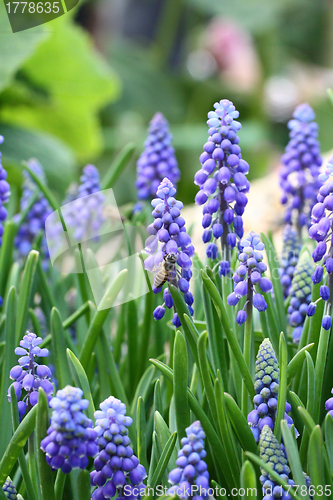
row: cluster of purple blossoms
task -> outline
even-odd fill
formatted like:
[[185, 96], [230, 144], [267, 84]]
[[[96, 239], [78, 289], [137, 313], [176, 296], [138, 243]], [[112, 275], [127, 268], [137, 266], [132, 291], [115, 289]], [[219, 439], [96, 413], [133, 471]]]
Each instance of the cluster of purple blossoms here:
[[[325, 408], [328, 412], [333, 418], [333, 397], [330, 397], [325, 403]], [[333, 389], [331, 390], [332, 394], [333, 394]]]
[[[21, 259], [25, 258], [31, 250], [35, 239], [39, 233], [44, 232], [46, 219], [52, 212], [51, 205], [39, 190], [37, 198], [30, 209], [25, 219], [19, 228], [14, 242]], [[30, 204], [32, 198], [39, 189], [27, 171], [23, 172], [24, 179], [22, 195], [20, 202], [20, 213], [24, 212]], [[45, 183], [46, 181], [43, 168], [39, 162], [35, 159], [29, 159], [28, 164], [29, 168]], [[41, 243], [41, 252], [44, 258], [44, 265], [47, 266], [49, 262], [45, 259], [49, 256], [45, 236], [44, 234]], [[21, 214], [17, 214], [15, 217], [16, 222], [20, 219]]]
[[[4, 229], [3, 228], [3, 224], [7, 216], [7, 210], [3, 205], [8, 202], [10, 194], [10, 184], [6, 181], [7, 177], [7, 172], [4, 168], [1, 163], [1, 151], [0, 154], [0, 248], [2, 244], [2, 238]], [[4, 140], [3, 136], [0, 136], [0, 144], [2, 144]]]
[[259, 312], [266, 310], [267, 306], [264, 296], [257, 292], [253, 286], [259, 285], [262, 292], [265, 293], [272, 291], [272, 284], [270, 280], [262, 275], [267, 269], [267, 265], [263, 262], [263, 256], [262, 251], [265, 247], [257, 233], [252, 232], [239, 242], [239, 248], [240, 252], [238, 258], [240, 263], [233, 276], [233, 280], [235, 284], [234, 290], [227, 298], [228, 305], [232, 306], [236, 306], [242, 297], [248, 297], [243, 309], [238, 311], [236, 319], [238, 324], [243, 324], [247, 318], [247, 314], [244, 309], [250, 301]]
[[216, 260], [219, 256], [217, 241], [220, 240], [222, 256], [219, 271], [221, 275], [227, 275], [230, 268], [230, 250], [236, 246], [238, 238], [242, 238], [244, 233], [242, 216], [248, 200], [246, 195], [249, 191], [250, 184], [246, 177], [249, 170], [249, 164], [242, 159], [241, 150], [237, 133], [241, 126], [239, 122], [235, 120], [240, 115], [231, 102], [225, 99], [214, 104], [215, 111], [208, 112], [209, 137], [203, 148], [204, 152], [200, 155], [201, 168], [195, 175], [194, 182], [201, 188], [194, 200], [199, 205], [203, 205], [203, 214], [202, 225], [204, 229], [202, 238], [204, 243], [208, 243], [206, 251], [208, 259]]
[[134, 500], [141, 496], [138, 493], [145, 489], [143, 482], [146, 476], [145, 468], [140, 464], [138, 459], [133, 453], [130, 440], [128, 436], [128, 428], [132, 423], [132, 419], [126, 415], [126, 406], [119, 400], [111, 396], [99, 405], [101, 409], [95, 412], [97, 440], [99, 452], [94, 462], [95, 469], [91, 474], [91, 484], [97, 487], [92, 495], [92, 500], [103, 500], [113, 498], [117, 492], [118, 498], [122, 499], [127, 497]]
[[311, 276], [313, 272], [313, 264], [311, 258], [307, 252], [304, 252], [300, 257], [294, 273], [294, 276], [291, 284], [290, 301], [288, 309], [288, 319], [289, 323], [294, 329], [292, 336], [294, 343], [298, 344], [302, 334], [304, 323], [310, 302], [311, 302], [312, 284]]
[[[289, 479], [290, 470], [287, 464], [287, 460], [284, 452], [281, 448], [271, 429], [268, 425], [264, 425], [261, 433], [259, 446], [260, 458], [266, 464], [285, 481], [291, 486], [295, 484], [293, 480]], [[276, 498], [280, 498], [283, 500], [291, 500], [292, 498], [289, 492], [285, 491], [280, 484], [275, 481], [262, 467], [261, 472], [260, 480], [262, 484], [265, 495], [262, 500], [273, 500]]]
[[301, 246], [297, 233], [290, 224], [286, 224], [283, 231], [283, 245], [279, 273], [281, 283], [285, 300], [290, 294], [292, 289], [291, 285], [295, 270], [299, 257]]
[[156, 113], [150, 123], [147, 139], [144, 144], [145, 148], [137, 163], [137, 174], [136, 187], [138, 191], [138, 198], [141, 200], [149, 199], [154, 197], [161, 181], [166, 177], [175, 185], [176, 185], [180, 178], [180, 172], [175, 155], [175, 150], [171, 144], [172, 140], [172, 136], [169, 131], [168, 123], [162, 113]]
[[[162, 274], [166, 273], [166, 280], [173, 285], [179, 288], [182, 293], [191, 315], [193, 314], [192, 303], [193, 305], [193, 296], [189, 289], [189, 283], [192, 276], [192, 262], [191, 258], [194, 254], [194, 248], [191, 242], [191, 237], [186, 233], [185, 221], [181, 216], [181, 211], [183, 203], [175, 199], [176, 189], [168, 178], [164, 178], [157, 190], [156, 194], [157, 198], [153, 199], [151, 203], [154, 208], [152, 214], [155, 219], [153, 223], [148, 226], [147, 231], [151, 235], [146, 242], [146, 252], [150, 254], [145, 261], [145, 269], [151, 272], [158, 269], [161, 269]], [[165, 313], [165, 306], [169, 309], [173, 307], [173, 300], [169, 289], [165, 288], [163, 292], [164, 304], [157, 307], [154, 311], [154, 316], [155, 320], [161, 319]], [[162, 286], [155, 286], [160, 285], [160, 281], [155, 282], [160, 277], [158, 272], [155, 277], [154, 287], [154, 293], [161, 292]], [[181, 326], [181, 322], [176, 311], [173, 317], [173, 324], [177, 327]], [[165, 270], [165, 265], [170, 266], [167, 272]], [[168, 265], [169, 259], [175, 263]]]
[[8, 476], [2, 488], [3, 491], [5, 495], [8, 500], [17, 500], [17, 492], [13, 483], [10, 477]]
[[21, 356], [18, 360], [18, 365], [13, 367], [10, 372], [10, 378], [15, 381], [9, 388], [8, 393], [8, 398], [10, 402], [10, 394], [11, 386], [14, 387], [18, 403], [18, 408], [21, 419], [28, 409], [36, 405], [38, 401], [38, 390], [40, 386], [43, 389], [47, 396], [50, 402], [53, 391], [53, 386], [50, 380], [51, 372], [48, 366], [44, 365], [40, 365], [35, 361], [35, 357], [48, 357], [49, 351], [45, 348], [40, 348], [39, 345], [43, 342], [42, 338], [38, 337], [33, 333], [28, 332], [20, 342], [20, 347], [15, 348], [15, 354]]
[[322, 161], [320, 154], [320, 146], [317, 139], [318, 133], [318, 125], [314, 121], [315, 115], [311, 107], [307, 104], [301, 104], [294, 110], [293, 119], [288, 124], [290, 131], [289, 135], [290, 139], [282, 159], [283, 166], [280, 171], [280, 186], [283, 192], [281, 203], [287, 206], [285, 214], [285, 222], [291, 223], [293, 218], [294, 213], [297, 213], [296, 221], [299, 228], [310, 224], [311, 209], [316, 202], [316, 198], [322, 182], [318, 178]]
[[[207, 465], [204, 459], [206, 456], [206, 452], [204, 448], [204, 444], [205, 434], [201, 426], [200, 421], [196, 421], [186, 429], [186, 435], [188, 436], [181, 439], [182, 448], [178, 453], [178, 457], [176, 462], [177, 468], [171, 471], [168, 478], [169, 482], [172, 486], [168, 491], [168, 495], [177, 495], [180, 499], [185, 500], [189, 498], [195, 498], [195, 500], [202, 500], [208, 498], [209, 480], [209, 474], [207, 470]], [[199, 493], [193, 497], [190, 493], [193, 487], [197, 485]]]
[[47, 435], [41, 442], [40, 447], [46, 454], [46, 462], [54, 469], [61, 469], [63, 473], [70, 473], [72, 469], [80, 468], [85, 469], [88, 464], [88, 456], [94, 457], [98, 450], [96, 442], [97, 434], [92, 427], [92, 421], [82, 412], [89, 407], [89, 401], [82, 398], [83, 390], [68, 385], [63, 389], [58, 391], [56, 395], [50, 402], [50, 407], [53, 409], [50, 428], [48, 428]]
[[[274, 430], [275, 421], [278, 402], [279, 380], [279, 367], [274, 350], [269, 339], [264, 339], [259, 348], [256, 360], [255, 371], [255, 382], [254, 386], [256, 395], [253, 397], [254, 409], [249, 413], [247, 418], [256, 442], [259, 442], [260, 436], [265, 425]], [[286, 402], [284, 419], [286, 419], [289, 427], [293, 424], [293, 420], [288, 414], [291, 409], [290, 403]], [[298, 434], [295, 429], [296, 435]]]
[[100, 177], [98, 169], [93, 165], [89, 164], [83, 168], [83, 172], [80, 178], [81, 183], [78, 188], [76, 195], [69, 205], [65, 205], [62, 209], [64, 216], [65, 222], [68, 228], [74, 228], [73, 237], [80, 242], [84, 239], [98, 239], [99, 235], [99, 230], [105, 221], [105, 217], [103, 213], [104, 203], [104, 196], [101, 190]]

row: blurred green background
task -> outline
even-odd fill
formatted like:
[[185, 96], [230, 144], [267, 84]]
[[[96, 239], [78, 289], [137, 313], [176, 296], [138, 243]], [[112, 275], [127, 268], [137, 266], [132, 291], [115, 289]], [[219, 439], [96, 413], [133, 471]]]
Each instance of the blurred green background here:
[[44, 166], [50, 186], [61, 196], [86, 163], [95, 163], [103, 174], [118, 151], [130, 140], [137, 144], [136, 156], [125, 175], [120, 178], [115, 188], [118, 205], [135, 199], [135, 161], [141, 152], [149, 121], [156, 111], [162, 111], [169, 121], [182, 174], [178, 197], [186, 203], [192, 203], [196, 190], [192, 178], [199, 165], [198, 159], [207, 136], [206, 116], [215, 101], [224, 98], [232, 100], [239, 111], [243, 128], [240, 134], [243, 157], [250, 163], [250, 178], [258, 178], [276, 167], [288, 137], [286, 125], [296, 104], [306, 101], [313, 106], [317, 115], [323, 152], [333, 148], [332, 128], [333, 110], [325, 90], [333, 85], [333, 4], [327, 0], [281, 0], [274, 2], [262, 0], [92, 0], [80, 3], [73, 12], [42, 26], [15, 34], [11, 33], [4, 5], [0, 4], [0, 134], [6, 138], [1, 148], [14, 194], [19, 194], [22, 173], [21, 162], [33, 156], [38, 158]]

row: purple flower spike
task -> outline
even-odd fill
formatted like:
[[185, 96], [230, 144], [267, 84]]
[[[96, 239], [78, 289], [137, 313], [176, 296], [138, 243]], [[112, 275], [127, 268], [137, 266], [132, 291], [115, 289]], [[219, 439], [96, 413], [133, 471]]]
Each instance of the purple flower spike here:
[[288, 122], [290, 140], [282, 157], [282, 167], [280, 171], [280, 186], [283, 192], [281, 203], [286, 205], [285, 222], [288, 223], [296, 222], [299, 229], [306, 225], [310, 225], [310, 216], [312, 208], [316, 204], [318, 191], [322, 183], [318, 178], [322, 161], [320, 154], [320, 146], [317, 139], [318, 133], [318, 125], [314, 121], [315, 115], [311, 107], [307, 104], [301, 104], [294, 110], [293, 119]]
[[[153, 198], [156, 194], [157, 189], [161, 181], [166, 177], [175, 185], [176, 185], [180, 178], [180, 172], [176, 158], [174, 149], [171, 144], [172, 140], [172, 136], [169, 131], [168, 122], [161, 113], [156, 113], [150, 123], [147, 140], [145, 142], [145, 149], [141, 155], [137, 163], [137, 175], [136, 186], [139, 200], [149, 199]], [[206, 180], [203, 173], [199, 180]]]
[[92, 427], [92, 421], [82, 412], [89, 407], [89, 400], [82, 399], [83, 393], [82, 389], [66, 386], [64, 389], [57, 392], [56, 397], [51, 398], [50, 406], [53, 410], [52, 414], [51, 423], [46, 436], [40, 443], [41, 448], [46, 454], [46, 460], [52, 469], [61, 469], [66, 474], [77, 468], [85, 469], [88, 464], [88, 456], [94, 457], [97, 453], [98, 447], [96, 443], [97, 433]]
[[282, 288], [283, 288], [284, 298], [287, 298], [291, 291], [291, 285], [295, 270], [298, 261], [301, 245], [296, 232], [289, 223], [285, 225], [283, 232], [283, 245], [281, 259], [281, 266], [279, 272]]
[[196, 421], [186, 429], [186, 437], [181, 439], [182, 448], [178, 453], [178, 457], [176, 461], [176, 468], [171, 471], [168, 478], [169, 482], [172, 486], [168, 491], [168, 495], [177, 495], [180, 499], [190, 498], [186, 492], [186, 490], [190, 491], [192, 486], [198, 486], [198, 494], [195, 496], [196, 500], [202, 500], [208, 498], [209, 480], [209, 474], [207, 470], [207, 465], [204, 459], [206, 456], [206, 452], [204, 448], [204, 444], [205, 434], [201, 426], [200, 421]]
[[41, 386], [50, 401], [53, 390], [53, 386], [50, 381], [51, 375], [50, 369], [45, 365], [40, 365], [35, 361], [35, 357], [48, 357], [49, 351], [45, 348], [38, 347], [44, 340], [33, 333], [28, 332], [20, 342], [20, 347], [15, 348], [15, 353], [21, 357], [18, 360], [19, 365], [13, 367], [10, 372], [10, 378], [14, 381], [8, 390], [8, 400], [11, 401], [10, 396], [11, 386], [14, 387], [18, 401], [18, 406], [20, 418], [22, 418], [26, 411], [38, 402], [38, 390]]
[[[254, 409], [248, 415], [248, 421], [256, 441], [259, 442], [261, 432], [265, 425], [268, 425], [273, 431], [275, 423], [278, 400], [279, 382], [279, 368], [275, 353], [269, 339], [265, 339], [261, 344], [259, 348], [256, 360], [255, 375], [255, 382], [254, 386], [256, 395], [253, 397]], [[287, 415], [291, 408], [288, 402], [286, 403], [285, 412], [285, 418], [288, 422], [290, 428], [292, 424], [292, 419]]]
[[[0, 248], [2, 244], [2, 238], [4, 230], [3, 225], [7, 217], [7, 211], [4, 206], [9, 200], [10, 194], [10, 186], [6, 179], [7, 179], [7, 172], [2, 165], [1, 160], [1, 151], [0, 154]], [[4, 142], [3, 136], [0, 136], [2, 140], [0, 140], [0, 144]]]
[[142, 483], [146, 476], [145, 468], [140, 464], [138, 459], [133, 453], [131, 446], [131, 442], [128, 436], [128, 428], [132, 423], [132, 419], [126, 415], [126, 406], [119, 400], [111, 396], [100, 404], [100, 410], [95, 412], [96, 426], [94, 430], [97, 434], [98, 454], [94, 461], [95, 469], [91, 474], [91, 482], [92, 486], [97, 486], [92, 495], [92, 500], [106, 499], [111, 498], [117, 493], [118, 498], [124, 498], [128, 497], [134, 500], [144, 495], [145, 485]]
[[[311, 276], [313, 272], [313, 266], [311, 258], [305, 251], [300, 258], [295, 269], [293, 278], [290, 289], [290, 301], [288, 309], [288, 320], [290, 325], [295, 329], [293, 333], [293, 342], [298, 344], [302, 333], [304, 323], [309, 306], [311, 302], [312, 283]], [[313, 307], [308, 310], [314, 314]]]
[[[38, 192], [36, 200], [30, 209], [24, 221], [20, 226], [14, 242], [18, 252], [20, 260], [23, 260], [31, 250], [35, 239], [38, 234], [45, 229], [45, 222], [48, 216], [52, 213], [52, 209], [48, 202], [33, 180], [28, 172], [24, 170], [23, 173], [24, 178], [22, 196], [20, 202], [20, 213], [24, 212], [31, 201], [31, 198]], [[37, 160], [32, 159], [27, 162], [29, 167], [45, 184], [46, 180], [43, 168]], [[44, 267], [48, 267], [48, 250], [45, 236], [44, 234], [41, 244], [41, 251], [44, 261], [43, 263]], [[17, 222], [20, 218], [21, 214], [17, 214], [14, 218]]]
[[[146, 241], [146, 252], [150, 254], [145, 261], [145, 269], [151, 272], [156, 271], [153, 289], [156, 294], [161, 291], [164, 283], [168, 282], [177, 287], [184, 294], [184, 298], [189, 310], [189, 314], [193, 315], [193, 296], [189, 289], [189, 285], [192, 274], [192, 258], [194, 254], [194, 248], [191, 242], [191, 238], [186, 231], [184, 219], [180, 215], [183, 204], [175, 199], [176, 189], [170, 180], [166, 178], [159, 184], [156, 194], [157, 198], [153, 199], [151, 203], [154, 208], [152, 214], [155, 220], [148, 228], [148, 232], [151, 233], [150, 228], [153, 227], [155, 231]], [[163, 292], [163, 296], [165, 303], [161, 306], [157, 306], [153, 314], [155, 320], [163, 319], [165, 311], [165, 306], [169, 309], [174, 306], [171, 294], [167, 287]], [[178, 328], [181, 324], [178, 314], [174, 312], [173, 323]], [[211, 251], [213, 257], [217, 250], [212, 246]]]
[[215, 110], [208, 113], [209, 137], [203, 148], [204, 152], [200, 155], [201, 169], [196, 173], [194, 182], [200, 189], [196, 196], [195, 201], [198, 205], [203, 205], [203, 219], [202, 224], [205, 229], [203, 236], [204, 243], [208, 243], [207, 250], [207, 257], [213, 260], [220, 259], [217, 243], [219, 239], [222, 252], [222, 261], [219, 269], [220, 275], [227, 276], [230, 266], [230, 250], [236, 246], [237, 240], [242, 238], [244, 233], [242, 216], [247, 202], [247, 194], [251, 185], [246, 177], [249, 169], [247, 162], [242, 159], [241, 150], [237, 133], [241, 128], [241, 124], [237, 120], [239, 113], [231, 102], [225, 99], [214, 104]]
[[[272, 289], [272, 284], [270, 280], [262, 275], [267, 267], [262, 263], [263, 257], [262, 251], [265, 247], [257, 233], [252, 232], [239, 242], [239, 265], [233, 276], [233, 280], [235, 284], [234, 290], [227, 298], [227, 304], [231, 306], [235, 306], [241, 297], [247, 297], [246, 305], [251, 304], [260, 312], [266, 310], [267, 306], [264, 296], [255, 290], [254, 286], [258, 286], [263, 293], [269, 293]], [[243, 311], [239, 311], [237, 315], [237, 322], [241, 324], [246, 321], [246, 316]]]

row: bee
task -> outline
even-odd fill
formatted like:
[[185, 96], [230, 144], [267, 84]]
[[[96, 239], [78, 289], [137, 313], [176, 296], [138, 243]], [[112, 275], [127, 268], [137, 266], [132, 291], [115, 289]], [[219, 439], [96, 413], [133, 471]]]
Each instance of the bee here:
[[157, 268], [157, 272], [154, 278], [154, 288], [161, 288], [166, 282], [174, 273], [175, 268], [175, 264], [177, 261], [177, 257], [175, 253], [165, 254], [164, 259], [161, 263]]

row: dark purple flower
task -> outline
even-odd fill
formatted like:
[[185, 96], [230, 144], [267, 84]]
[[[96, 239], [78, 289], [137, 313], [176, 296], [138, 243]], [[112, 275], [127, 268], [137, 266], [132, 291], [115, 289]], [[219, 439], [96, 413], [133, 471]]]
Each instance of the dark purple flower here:
[[[7, 211], [4, 206], [9, 200], [10, 194], [10, 186], [6, 179], [7, 179], [7, 172], [2, 165], [1, 160], [2, 155], [0, 151], [0, 248], [2, 244], [2, 238], [4, 229], [3, 228], [4, 222], [7, 216]], [[4, 138], [0, 134], [0, 144], [4, 143]]]
[[[4, 492], [5, 496], [8, 500], [16, 500], [18, 499], [16, 490], [14, 484], [9, 476], [8, 476], [4, 483], [2, 487], [2, 491]], [[1, 139], [1, 135], [0, 137]]]
[[[308, 307], [311, 302], [312, 283], [311, 276], [313, 271], [313, 267], [311, 259], [308, 253], [304, 252], [301, 256], [296, 267], [291, 285], [290, 296], [290, 301], [288, 309], [288, 320], [290, 325], [294, 328], [293, 335], [293, 339], [294, 343], [298, 344], [302, 333], [303, 326], [307, 313]], [[312, 312], [312, 306], [309, 311]]]
[[35, 361], [35, 357], [48, 357], [49, 351], [45, 348], [40, 348], [39, 345], [43, 342], [42, 338], [38, 337], [33, 333], [28, 332], [20, 342], [20, 347], [15, 348], [15, 354], [21, 356], [18, 360], [18, 365], [13, 367], [10, 372], [10, 378], [14, 381], [8, 390], [8, 399], [10, 402], [10, 390], [13, 385], [17, 396], [20, 419], [25, 414], [28, 408], [34, 406], [38, 401], [38, 390], [41, 386], [47, 396], [50, 402], [53, 391], [53, 386], [50, 380], [51, 376], [51, 372], [48, 366], [44, 365], [40, 365]]
[[47, 432], [47, 436], [41, 441], [40, 446], [42, 450], [46, 453], [46, 462], [54, 469], [61, 469], [63, 473], [68, 473], [77, 468], [85, 469], [88, 464], [88, 456], [94, 457], [97, 454], [98, 448], [96, 441], [97, 437], [97, 433], [92, 427], [92, 421], [82, 412], [89, 407], [89, 401], [82, 398], [83, 394], [82, 390], [68, 385], [63, 389], [58, 391], [55, 397], [51, 398], [50, 405], [52, 412], [51, 424]]
[[171, 144], [172, 140], [172, 136], [169, 131], [168, 123], [162, 113], [156, 113], [150, 123], [148, 133], [148, 137], [144, 144], [145, 148], [137, 163], [137, 175], [136, 186], [139, 199], [149, 199], [154, 197], [161, 182], [166, 176], [175, 186], [180, 178], [180, 172], [176, 158], [174, 149]]
[[[189, 307], [189, 313], [193, 315], [192, 303], [193, 305], [193, 296], [189, 290], [189, 285], [192, 274], [192, 258], [194, 251], [190, 236], [187, 234], [184, 220], [180, 215], [183, 204], [175, 199], [176, 190], [170, 180], [166, 178], [160, 184], [156, 193], [157, 198], [153, 199], [151, 203], [154, 208], [152, 214], [155, 220], [149, 227], [148, 231], [150, 235], [146, 242], [146, 251], [149, 255], [145, 261], [145, 269], [152, 272], [156, 271], [153, 288], [155, 293], [160, 292], [165, 282], [170, 283], [178, 288], [184, 295], [185, 301]], [[165, 310], [164, 307], [171, 308], [173, 305], [172, 295], [167, 287], [163, 292], [163, 296], [165, 303], [161, 306], [157, 306], [153, 314], [155, 320], [161, 319], [164, 315]], [[173, 322], [174, 326], [179, 327], [181, 323], [177, 313], [174, 313]], [[211, 251], [213, 255], [216, 250], [212, 246]]]
[[[195, 200], [198, 205], [203, 205], [203, 219], [202, 224], [205, 229], [203, 236], [204, 243], [210, 243], [207, 247], [207, 256], [214, 260], [223, 257], [219, 271], [221, 276], [229, 273], [229, 266], [225, 265], [230, 263], [230, 250], [236, 246], [237, 240], [242, 238], [244, 233], [242, 215], [247, 202], [246, 194], [249, 190], [250, 184], [246, 177], [250, 166], [242, 158], [237, 132], [241, 129], [241, 124], [235, 120], [240, 115], [231, 102], [225, 99], [214, 104], [215, 111], [208, 112], [209, 137], [203, 148], [204, 152], [200, 155], [201, 169], [196, 173], [194, 181], [200, 189], [196, 196]], [[222, 254], [219, 258], [217, 243], [220, 240]]]
[[314, 121], [315, 115], [311, 107], [307, 104], [301, 104], [294, 110], [293, 119], [288, 122], [289, 134], [290, 139], [284, 154], [281, 159], [283, 166], [280, 171], [280, 186], [283, 192], [282, 203], [286, 205], [285, 220], [287, 223], [291, 223], [295, 220], [299, 228], [310, 224], [310, 218], [311, 210], [317, 200], [318, 191], [321, 185], [321, 181], [318, 178], [322, 161], [320, 154], [320, 146], [317, 139], [318, 133], [318, 125]]
[[301, 245], [296, 232], [290, 224], [286, 224], [283, 231], [283, 245], [279, 272], [282, 288], [283, 288], [284, 298], [287, 298], [291, 291], [291, 284], [294, 274], [296, 265], [298, 261]]
[[322, 321], [322, 328], [326, 330], [330, 330], [332, 322], [332, 319], [330, 315], [324, 315]]

